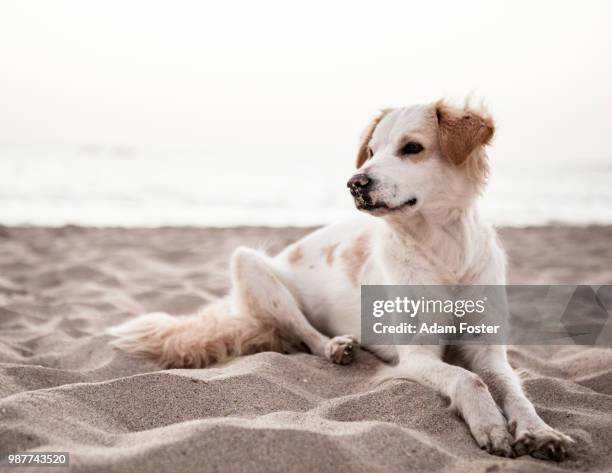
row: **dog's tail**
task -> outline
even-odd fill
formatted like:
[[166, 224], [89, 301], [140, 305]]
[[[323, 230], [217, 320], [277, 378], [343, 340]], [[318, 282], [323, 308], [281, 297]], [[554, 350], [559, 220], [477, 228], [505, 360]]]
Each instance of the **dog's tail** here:
[[282, 351], [282, 343], [276, 328], [272, 323], [248, 316], [231, 314], [229, 300], [224, 299], [203, 308], [195, 315], [180, 317], [175, 317], [165, 313], [151, 313], [140, 316], [121, 325], [109, 329], [107, 333], [116, 338], [110, 344], [119, 349], [139, 357], [151, 359], [164, 368], [202, 368], [216, 362], [224, 361], [230, 358], [262, 351]]

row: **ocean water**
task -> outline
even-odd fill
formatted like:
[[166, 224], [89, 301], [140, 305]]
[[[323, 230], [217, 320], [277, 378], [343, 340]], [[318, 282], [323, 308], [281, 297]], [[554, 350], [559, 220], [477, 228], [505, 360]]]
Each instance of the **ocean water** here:
[[[345, 184], [352, 171], [351, 164], [340, 160], [254, 160], [211, 156], [207, 151], [144, 149], [97, 146], [4, 146], [0, 147], [0, 224], [62, 225], [67, 224], [136, 226], [179, 225], [225, 226], [230, 225], [317, 225], [354, 214], [355, 210]], [[579, 224], [612, 224], [612, 164], [524, 162], [509, 166], [495, 165], [488, 189], [479, 204], [484, 217], [495, 224], [520, 226], [558, 223]]]

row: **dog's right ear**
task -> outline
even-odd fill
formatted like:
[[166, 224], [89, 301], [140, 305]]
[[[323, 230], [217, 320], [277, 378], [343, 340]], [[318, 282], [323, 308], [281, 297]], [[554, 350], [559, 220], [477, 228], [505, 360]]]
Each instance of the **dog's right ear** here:
[[489, 144], [495, 132], [495, 126], [493, 120], [484, 109], [476, 110], [466, 106], [461, 109], [447, 105], [444, 101], [440, 100], [435, 104], [435, 108], [438, 124], [440, 148], [443, 156], [456, 165], [460, 165], [464, 163], [472, 152], [479, 146], [485, 146]]
[[361, 144], [358, 151], [356, 163], [356, 167], [359, 169], [370, 157], [369, 147], [369, 143], [375, 130], [377, 126], [380, 122], [392, 109], [384, 109], [373, 119], [367, 127], [362, 134], [361, 140]]

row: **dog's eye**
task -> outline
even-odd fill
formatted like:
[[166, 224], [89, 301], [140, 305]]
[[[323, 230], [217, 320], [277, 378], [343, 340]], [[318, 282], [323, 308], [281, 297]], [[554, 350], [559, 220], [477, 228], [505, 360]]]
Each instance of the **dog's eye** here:
[[372, 148], [368, 146], [367, 150], [368, 154], [368, 158], [372, 158], [374, 153], [373, 152]]
[[413, 142], [409, 142], [402, 147], [399, 152], [402, 155], [406, 155], [417, 154], [424, 150], [424, 147], [419, 143]]

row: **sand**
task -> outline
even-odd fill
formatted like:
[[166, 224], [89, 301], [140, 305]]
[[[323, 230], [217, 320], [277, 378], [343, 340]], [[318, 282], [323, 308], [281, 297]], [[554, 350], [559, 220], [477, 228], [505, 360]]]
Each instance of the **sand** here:
[[[160, 229], [18, 228], [0, 227], [0, 452], [33, 451], [70, 451], [70, 471], [162, 472], [189, 471], [290, 472], [493, 471], [612, 471], [612, 349], [585, 347], [510, 347], [511, 364], [525, 372], [525, 390], [544, 420], [574, 437], [578, 443], [569, 459], [559, 464], [526, 457], [513, 460], [492, 457], [477, 447], [463, 422], [447, 411], [444, 400], [429, 390], [409, 381], [395, 381], [373, 388], [368, 380], [379, 361], [362, 351], [353, 366], [336, 366], [309, 354], [260, 353], [205, 370], [160, 370], [149, 362], [132, 359], [109, 348], [102, 329], [152, 309], [184, 314], [224, 293], [228, 286], [227, 258], [237, 244], [265, 247], [274, 252], [308, 231], [304, 229], [237, 228], [233, 229], [164, 228]], [[612, 227], [502, 229], [502, 239], [510, 255], [510, 283], [612, 283]]]

